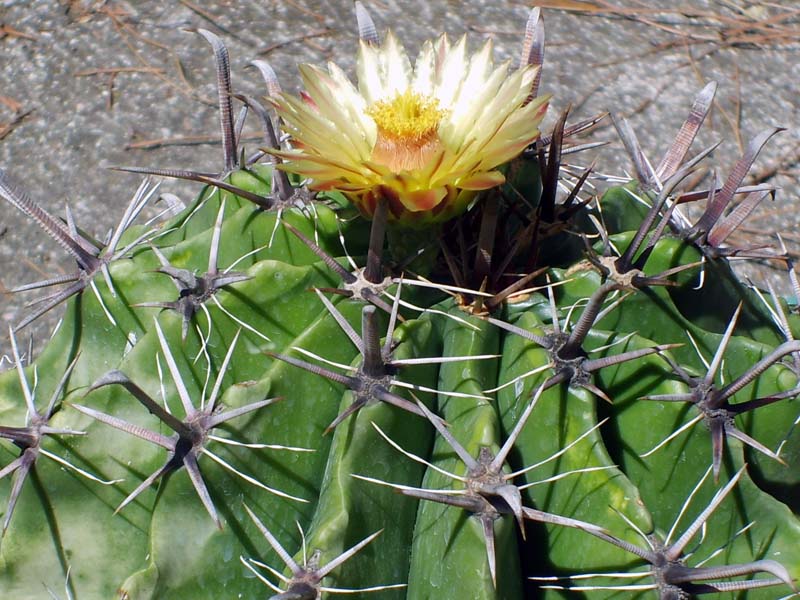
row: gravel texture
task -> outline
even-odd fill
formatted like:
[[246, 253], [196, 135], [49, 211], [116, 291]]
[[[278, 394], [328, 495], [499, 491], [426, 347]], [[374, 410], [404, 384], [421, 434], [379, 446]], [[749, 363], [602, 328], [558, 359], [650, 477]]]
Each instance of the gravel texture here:
[[[286, 90], [298, 90], [297, 63], [333, 60], [351, 73], [356, 46], [352, 0], [259, 0], [192, 2], [71, 2], [0, 0], [0, 165], [48, 211], [60, 215], [68, 201], [80, 227], [101, 236], [112, 227], [141, 178], [107, 169], [110, 165], [169, 166], [214, 171], [221, 169], [221, 150], [208, 139], [218, 136], [211, 51], [201, 36], [186, 30], [203, 26], [221, 36], [231, 52], [234, 90], [258, 96], [264, 92], [260, 75], [247, 64], [257, 58], [270, 60]], [[719, 82], [716, 106], [695, 149], [722, 139], [713, 159], [724, 177], [749, 139], [772, 124], [787, 127], [764, 151], [753, 169], [780, 189], [774, 202], [758, 210], [751, 227], [785, 232], [791, 250], [797, 251], [799, 135], [796, 81], [800, 81], [800, 14], [788, 14], [795, 2], [776, 4], [722, 1], [672, 3], [620, 1], [615, 6], [638, 9], [625, 18], [616, 10], [597, 14], [544, 9], [548, 45], [541, 90], [554, 94], [548, 121], [569, 104], [575, 120], [609, 109], [629, 117], [650, 160], [658, 161], [683, 120], [696, 92], [711, 78]], [[444, 30], [453, 35], [469, 32], [473, 48], [489, 35], [494, 39], [497, 60], [517, 57], [530, 4], [505, 0], [426, 1], [421, 0], [366, 0], [380, 30], [392, 27], [413, 55], [420, 43]], [[74, 265], [48, 237], [11, 206], [0, 206], [0, 281], [7, 287], [70, 271]], [[601, 171], [621, 175], [629, 164], [608, 123], [593, 134], [594, 139], [615, 141], [596, 153], [573, 158], [577, 164], [587, 165], [596, 154]], [[24, 304], [36, 295], [0, 296], [2, 323], [16, 323], [25, 313]], [[28, 328], [40, 346], [58, 318], [57, 309]], [[166, 180], [161, 189], [189, 201], [198, 187]], [[785, 273], [760, 268], [747, 271], [758, 281], [768, 277], [787, 290]], [[777, 14], [786, 15], [777, 28], [765, 29], [766, 20]], [[0, 357], [9, 350], [7, 334], [0, 334]], [[166, 143], [147, 149], [136, 146], [159, 138]], [[187, 143], [197, 136], [208, 143]]]

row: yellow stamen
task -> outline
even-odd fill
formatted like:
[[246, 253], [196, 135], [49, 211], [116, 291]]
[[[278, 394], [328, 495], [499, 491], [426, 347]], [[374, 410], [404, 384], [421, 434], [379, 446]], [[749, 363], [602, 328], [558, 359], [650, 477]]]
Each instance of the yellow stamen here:
[[440, 121], [446, 112], [438, 107], [438, 103], [435, 99], [426, 97], [409, 89], [402, 94], [398, 94], [390, 101], [376, 101], [366, 112], [375, 122], [378, 128], [378, 138], [374, 147], [372, 160], [385, 165], [395, 172], [419, 168], [427, 163], [428, 159], [441, 147], [437, 134]]
[[437, 129], [440, 121], [445, 112], [438, 108], [438, 102], [434, 99], [425, 97], [411, 90], [407, 90], [403, 93], [397, 95], [390, 101], [376, 101], [367, 111], [384, 134], [397, 139], [410, 140], [425, 138]]

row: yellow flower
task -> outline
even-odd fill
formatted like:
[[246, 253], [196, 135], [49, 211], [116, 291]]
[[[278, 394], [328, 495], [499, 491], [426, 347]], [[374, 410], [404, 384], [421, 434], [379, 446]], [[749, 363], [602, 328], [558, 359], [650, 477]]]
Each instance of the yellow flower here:
[[527, 66], [509, 73], [507, 64], [493, 66], [491, 41], [478, 52], [468, 57], [465, 36], [454, 45], [444, 36], [424, 44], [413, 68], [405, 52], [391, 32], [381, 47], [361, 42], [357, 66], [358, 88], [354, 86], [340, 68], [330, 62], [327, 72], [311, 65], [300, 65], [305, 91], [300, 98], [280, 96], [274, 102], [292, 140], [293, 150], [274, 153], [284, 159], [282, 168], [310, 179], [309, 187], [314, 190], [337, 190], [343, 193], [370, 219], [380, 198], [387, 200], [390, 218], [407, 224], [441, 222], [464, 212], [477, 192], [504, 183], [504, 176], [497, 168], [517, 156], [540, 135], [538, 128], [546, 110], [548, 97], [540, 97], [526, 103], [537, 68]]

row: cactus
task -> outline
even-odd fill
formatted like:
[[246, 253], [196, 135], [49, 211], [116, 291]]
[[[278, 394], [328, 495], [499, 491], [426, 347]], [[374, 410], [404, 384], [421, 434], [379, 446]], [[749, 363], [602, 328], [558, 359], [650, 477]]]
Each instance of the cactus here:
[[[677, 139], [654, 169], [625, 121], [614, 121], [636, 168], [637, 179], [596, 196], [584, 190], [593, 173], [562, 170], [562, 154], [583, 149], [568, 140], [597, 121], [568, 124], [565, 112], [546, 138], [537, 131], [548, 100], [538, 94], [545, 38], [538, 9], [531, 12], [519, 69], [492, 68], [490, 45], [466, 60], [463, 41], [426, 44], [413, 70], [392, 34], [382, 43], [368, 12], [356, 1], [361, 48], [358, 91], [339, 70], [303, 66], [306, 91], [301, 100], [281, 92], [267, 63], [258, 64], [270, 90], [268, 103], [231, 93], [226, 47], [214, 34], [203, 30], [217, 61], [224, 164], [217, 175], [183, 170], [128, 170], [197, 181], [204, 186], [195, 202], [158, 226], [133, 223], [158, 188], [149, 177], [138, 189], [108, 243], [98, 243], [72, 221], [54, 218], [0, 171], [0, 195], [36, 222], [79, 263], [75, 275], [17, 287], [21, 291], [56, 286], [15, 330], [65, 301], [64, 319], [35, 360], [10, 333], [14, 367], [0, 375], [0, 479], [0, 505], [5, 506], [0, 547], [0, 590], [12, 598], [315, 598], [344, 593], [402, 598], [657, 597], [664, 599], [733, 591], [749, 599], [789, 597], [800, 574], [800, 523], [797, 519], [799, 324], [794, 304], [740, 282], [729, 267], [730, 256], [782, 259], [796, 291], [799, 287], [787, 252], [726, 245], [729, 235], [773, 189], [741, 185], [771, 129], [755, 139], [722, 185], [713, 179], [705, 192], [678, 188], [710, 150], [685, 158], [713, 99], [715, 84], [704, 87]], [[252, 111], [264, 128], [264, 148], [248, 160], [237, 142], [237, 126]], [[707, 201], [695, 224], [682, 213], [681, 202]], [[232, 115], [234, 99], [245, 107], [237, 122]]]

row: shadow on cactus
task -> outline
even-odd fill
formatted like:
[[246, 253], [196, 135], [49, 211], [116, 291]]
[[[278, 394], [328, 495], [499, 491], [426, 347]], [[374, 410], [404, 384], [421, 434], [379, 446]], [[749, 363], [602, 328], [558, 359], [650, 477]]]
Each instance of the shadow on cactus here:
[[[758, 135], [721, 185], [708, 175], [705, 190], [685, 187], [712, 149], [686, 157], [711, 105], [717, 84], [707, 84], [663, 159], [652, 168], [627, 121], [613, 118], [638, 179], [597, 194], [594, 166], [566, 163], [599, 144], [580, 138], [606, 115], [570, 124], [564, 110], [549, 136], [538, 131], [549, 100], [540, 94], [545, 32], [539, 9], [530, 12], [519, 63], [494, 66], [491, 43], [470, 54], [466, 38], [427, 41], [413, 64], [393, 33], [382, 38], [362, 3], [354, 3], [360, 41], [355, 84], [337, 67], [300, 66], [304, 89], [298, 97], [282, 91], [268, 63], [255, 61], [269, 92], [261, 99], [233, 93], [225, 44], [216, 35], [200, 29], [215, 57], [224, 161], [216, 173], [179, 169], [120, 169], [203, 184], [197, 199], [178, 214], [135, 224], [157, 188], [145, 179], [109, 240], [99, 243], [71, 220], [54, 218], [0, 171], [0, 195], [35, 221], [79, 263], [76, 274], [16, 287], [19, 292], [66, 284], [37, 301], [15, 331], [64, 302], [64, 318], [37, 358], [20, 351], [12, 330], [13, 368], [0, 375], [0, 502], [5, 508], [0, 554], [0, 587], [8, 596], [90, 598], [316, 598], [345, 593], [400, 598], [690, 597], [731, 592], [750, 599], [790, 597], [800, 574], [798, 365], [797, 314], [769, 287], [766, 293], [735, 278], [728, 259], [764, 258], [786, 263], [794, 289], [800, 287], [785, 249], [733, 247], [731, 234], [773, 189], [742, 182], [773, 129]], [[264, 132], [262, 147], [247, 153], [239, 141], [243, 123], [253, 115]], [[694, 224], [682, 209], [689, 202], [706, 203]]]

